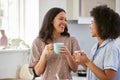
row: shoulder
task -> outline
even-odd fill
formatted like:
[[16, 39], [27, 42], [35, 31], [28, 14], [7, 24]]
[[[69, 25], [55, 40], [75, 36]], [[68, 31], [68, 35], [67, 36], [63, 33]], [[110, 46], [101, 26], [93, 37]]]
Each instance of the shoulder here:
[[78, 40], [73, 36], [70, 36], [70, 38], [73, 42]]
[[69, 40], [75, 42], [73, 41], [77, 41], [77, 39], [73, 36], [68, 36], [70, 37], [66, 36], [62, 36], [61, 40], [62, 39], [64, 38], [65, 40]]
[[111, 50], [119, 50], [118, 44], [117, 46], [114, 41], [112, 41], [109, 43], [108, 44], [106, 47]]
[[42, 41], [43, 40], [38, 37], [36, 37], [33, 41], [32, 45], [38, 45], [42, 44], [41, 45], [45, 43]]
[[44, 42], [38, 37], [36, 37], [33, 41], [33, 43], [35, 43]]
[[120, 54], [120, 50], [118, 46], [113, 42], [115, 41], [110, 42], [106, 47], [106, 51], [108, 52], [108, 55], [112, 54], [114, 56], [118, 56]]
[[73, 36], [70, 36], [71, 39], [77, 39]]

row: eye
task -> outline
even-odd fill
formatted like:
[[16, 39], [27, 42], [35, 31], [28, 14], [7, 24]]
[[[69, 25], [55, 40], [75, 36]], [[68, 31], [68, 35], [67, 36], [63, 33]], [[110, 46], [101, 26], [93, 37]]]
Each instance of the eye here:
[[94, 22], [92, 21], [89, 23], [92, 24]]
[[63, 18], [59, 18], [59, 20], [63, 20]]
[[59, 20], [62, 20], [67, 21], [65, 17], [60, 17]]

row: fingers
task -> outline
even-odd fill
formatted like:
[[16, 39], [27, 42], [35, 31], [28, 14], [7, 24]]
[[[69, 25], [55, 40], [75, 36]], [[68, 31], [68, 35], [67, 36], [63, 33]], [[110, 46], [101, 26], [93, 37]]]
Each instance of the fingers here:
[[60, 52], [65, 52], [66, 51], [66, 47], [65, 46], [61, 46], [63, 47], [60, 47]]
[[75, 51], [73, 55], [75, 59], [74, 59], [77, 64], [81, 64], [81, 60], [85, 54], [84, 53], [83, 51]]
[[47, 50], [53, 50], [53, 45], [51, 44], [47, 44], [49, 45], [45, 45], [47, 46]]
[[53, 53], [53, 48], [52, 44], [49, 44], [45, 46], [45, 52], [46, 54], [50, 54]]
[[68, 55], [72, 55], [71, 54], [67, 47], [66, 46], [62, 46], [61, 48], [60, 46], [60, 53], [66, 56], [67, 58]]
[[66, 46], [62, 46], [61, 48], [60, 46], [60, 52], [63, 53], [70, 53]]

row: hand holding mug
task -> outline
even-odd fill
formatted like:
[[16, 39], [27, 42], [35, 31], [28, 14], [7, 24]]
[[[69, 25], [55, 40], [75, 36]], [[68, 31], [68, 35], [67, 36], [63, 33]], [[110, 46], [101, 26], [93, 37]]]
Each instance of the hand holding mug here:
[[90, 61], [87, 57], [85, 53], [82, 51], [80, 51], [74, 54], [75, 60], [78, 64], [85, 65], [86, 65], [87, 62]]
[[80, 58], [79, 54], [80, 56], [80, 50], [78, 51], [74, 51], [73, 57], [76, 63], [79, 64]]
[[71, 55], [70, 51], [68, 50], [67, 46], [64, 46], [60, 47], [60, 53], [64, 54], [65, 56], [70, 55]]
[[47, 44], [49, 45], [46, 45], [43, 51], [44, 54], [52, 54], [53, 52], [53, 45], [51, 44]]

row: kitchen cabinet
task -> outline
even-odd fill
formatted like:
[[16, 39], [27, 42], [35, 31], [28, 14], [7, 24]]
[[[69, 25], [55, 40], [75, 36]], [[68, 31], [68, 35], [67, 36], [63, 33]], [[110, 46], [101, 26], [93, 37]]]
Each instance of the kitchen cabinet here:
[[115, 6], [116, 2], [115, 4], [116, 0], [67, 0], [66, 5], [67, 16], [68, 20], [78, 20], [78, 18], [85, 17], [90, 17], [90, 12], [92, 9], [93, 8], [96, 6], [105, 4], [114, 10], [115, 10], [116, 6], [116, 4]]
[[4, 50], [0, 50], [0, 79], [9, 78], [15, 78], [19, 76], [19, 73], [18, 73], [21, 66], [27, 63], [28, 63], [29, 51], [29, 49], [15, 50], [17, 49], [6, 49]]
[[81, 0], [67, 0], [66, 5], [67, 19], [70, 20], [78, 20], [78, 19], [80, 15], [80, 8], [81, 8], [80, 4]]
[[120, 16], [120, 0], [116, 0], [116, 13], [117, 11]]
[[104, 5], [105, 4], [114, 10], [115, 10], [115, 3], [116, 5], [115, 1], [117, 0], [81, 0], [81, 16], [88, 17], [90, 16], [90, 12], [92, 9], [93, 8], [96, 6], [100, 5]]

